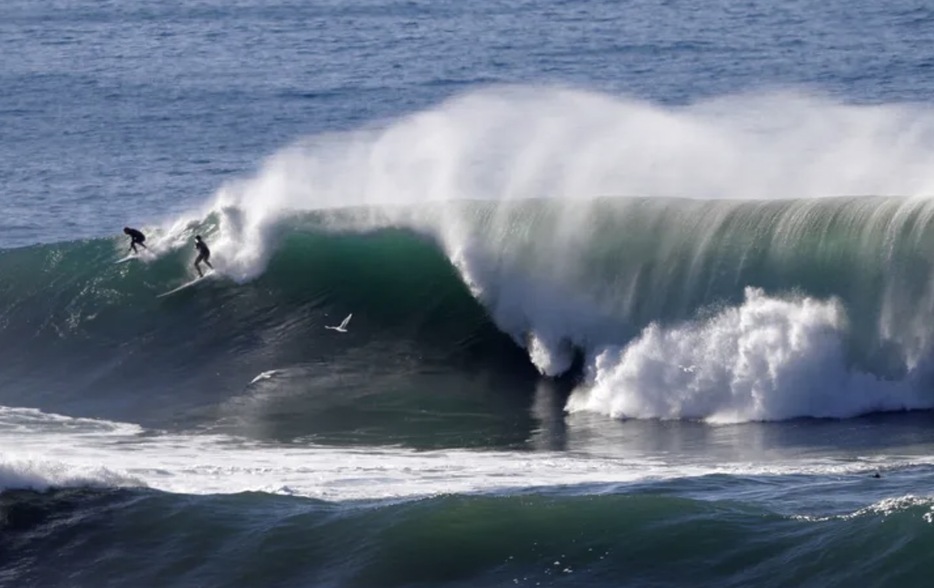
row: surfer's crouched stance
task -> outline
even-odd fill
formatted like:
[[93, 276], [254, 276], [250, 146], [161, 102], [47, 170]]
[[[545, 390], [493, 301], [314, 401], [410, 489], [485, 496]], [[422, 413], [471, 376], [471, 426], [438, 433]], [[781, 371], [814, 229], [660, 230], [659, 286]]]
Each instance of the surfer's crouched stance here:
[[203, 277], [203, 273], [200, 267], [200, 263], [204, 262], [209, 268], [214, 269], [209, 260], [211, 254], [209, 249], [205, 242], [204, 242], [199, 234], [195, 238], [195, 247], [199, 253], [194, 263], [194, 265], [199, 274], [199, 277]]
[[134, 254], [138, 254], [138, 250], [136, 249], [136, 245], [139, 245], [146, 249], [149, 249], [145, 246], [144, 242], [146, 238], [144, 234], [139, 230], [128, 227], [124, 227], [123, 232], [130, 237], [131, 241], [129, 249], [133, 251]]

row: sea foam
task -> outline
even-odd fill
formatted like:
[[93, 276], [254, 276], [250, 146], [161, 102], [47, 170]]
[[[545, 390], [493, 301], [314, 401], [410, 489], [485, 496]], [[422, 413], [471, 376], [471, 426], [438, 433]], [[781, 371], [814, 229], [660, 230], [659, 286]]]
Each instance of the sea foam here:
[[922, 397], [911, 378], [891, 382], [848, 368], [843, 343], [847, 327], [844, 309], [835, 301], [801, 297], [784, 299], [767, 296], [761, 289], [747, 288], [745, 301], [740, 306], [727, 308], [707, 319], [669, 327], [652, 324], [627, 346], [602, 348], [592, 360], [590, 382], [569, 399], [569, 411], [591, 410], [615, 417], [672, 419], [683, 418], [722, 422], [778, 420], [804, 416], [821, 417], [848, 417], [875, 411], [934, 407], [934, 399]]

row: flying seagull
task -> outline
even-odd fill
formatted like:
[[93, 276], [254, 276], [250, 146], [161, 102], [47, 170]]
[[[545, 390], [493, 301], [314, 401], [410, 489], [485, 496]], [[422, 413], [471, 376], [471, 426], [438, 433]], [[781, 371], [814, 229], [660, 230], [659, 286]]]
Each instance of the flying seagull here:
[[343, 333], [347, 333], [347, 326], [352, 318], [352, 313], [345, 318], [343, 320], [338, 326], [325, 326], [326, 329], [334, 330]]
[[249, 384], [253, 384], [263, 380], [269, 379], [278, 373], [279, 370], [270, 370], [262, 372], [253, 379]]

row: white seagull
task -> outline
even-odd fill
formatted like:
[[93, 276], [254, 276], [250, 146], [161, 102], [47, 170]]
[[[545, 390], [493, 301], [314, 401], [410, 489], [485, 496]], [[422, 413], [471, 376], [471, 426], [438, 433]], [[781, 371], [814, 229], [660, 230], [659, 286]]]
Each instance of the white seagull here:
[[253, 384], [263, 380], [269, 379], [278, 373], [279, 370], [270, 370], [262, 372], [253, 379], [249, 384]]
[[326, 329], [334, 330], [343, 333], [347, 333], [347, 326], [352, 318], [352, 313], [345, 318], [343, 320], [338, 326], [325, 326]]

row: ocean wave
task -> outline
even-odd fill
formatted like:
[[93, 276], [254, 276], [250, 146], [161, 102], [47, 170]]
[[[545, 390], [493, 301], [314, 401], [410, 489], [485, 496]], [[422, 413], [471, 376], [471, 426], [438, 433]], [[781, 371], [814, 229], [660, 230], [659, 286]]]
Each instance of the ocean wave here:
[[[148, 261], [113, 265], [118, 245], [108, 239], [0, 251], [0, 270], [9, 280], [0, 294], [0, 350], [7, 356], [7, 378], [35, 372], [43, 364], [70, 365], [92, 385], [138, 384], [137, 375], [159, 371], [182, 378], [198, 376], [195, 366], [226, 364], [245, 387], [258, 373], [323, 358], [367, 343], [369, 364], [443, 366], [491, 365], [534, 379], [534, 369], [549, 377], [580, 369], [590, 400], [569, 406], [634, 417], [776, 420], [798, 416], [850, 416], [872, 411], [930, 407], [933, 401], [923, 390], [931, 357], [931, 331], [926, 326], [934, 308], [929, 245], [934, 246], [934, 205], [925, 200], [870, 197], [811, 200], [762, 201], [602, 198], [577, 210], [573, 230], [566, 229], [567, 204], [544, 199], [508, 203], [462, 202], [384, 209], [357, 208], [292, 214], [267, 235], [273, 250], [257, 277], [241, 283], [227, 276], [223, 248], [215, 254], [219, 277], [160, 300], [155, 296], [185, 280], [190, 259], [184, 235], [195, 231], [233, 240], [219, 210], [197, 226], [153, 232], [158, 254]], [[354, 312], [350, 333], [338, 335], [322, 328]], [[619, 403], [637, 397], [641, 408]]]
[[[0, 401], [17, 404], [27, 395], [47, 407], [112, 391], [94, 407], [117, 406], [118, 391], [154, 397], [149, 413], [162, 411], [167, 390], [198, 390], [205, 403], [240, 393], [260, 372], [294, 368], [308, 375], [326, 366], [339, 373], [403, 366], [405, 371], [472, 373], [483, 366], [526, 380], [565, 375], [593, 391], [586, 405], [605, 414], [731, 420], [850, 415], [868, 411], [926, 407], [932, 349], [934, 204], [923, 197], [934, 185], [928, 162], [933, 152], [934, 118], [925, 107], [906, 105], [854, 106], [800, 93], [750, 94], [671, 107], [565, 88], [500, 87], [468, 92], [430, 109], [358, 130], [310, 137], [273, 154], [254, 175], [224, 185], [200, 210], [146, 228], [153, 255], [115, 266], [127, 243], [105, 238], [0, 251], [0, 357], [4, 365]], [[213, 250], [217, 276], [165, 298], [156, 297], [193, 277], [192, 236], [203, 233]], [[724, 348], [742, 352], [750, 340], [776, 329], [804, 339], [759, 347], [747, 359], [762, 364], [752, 369], [717, 359]], [[337, 335], [322, 328], [353, 312], [350, 333]], [[768, 306], [771, 318], [756, 327], [723, 325], [759, 315]], [[640, 409], [618, 403], [637, 384]], [[69, 390], [51, 385], [68, 373]], [[705, 380], [678, 375], [686, 366]], [[687, 346], [708, 350], [703, 358]]]

